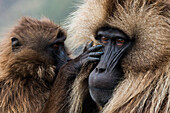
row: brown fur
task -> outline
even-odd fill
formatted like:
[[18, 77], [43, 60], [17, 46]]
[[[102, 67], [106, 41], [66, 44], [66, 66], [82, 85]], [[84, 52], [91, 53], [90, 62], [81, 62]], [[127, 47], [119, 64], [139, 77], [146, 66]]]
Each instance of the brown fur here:
[[[114, 92], [112, 97], [108, 103], [104, 107], [100, 109], [102, 113], [144, 113], [142, 112], [151, 113], [170, 113], [170, 94], [169, 96], [170, 88], [170, 43], [170, 9], [168, 0], [86, 0], [83, 4], [79, 6], [78, 10], [74, 12], [67, 27], [68, 29], [68, 37], [65, 43], [67, 47], [69, 52], [72, 53], [72, 57], [78, 56], [82, 51], [86, 44], [92, 40], [96, 43], [99, 43], [94, 39], [96, 30], [105, 25], [109, 25], [116, 28], [120, 29], [126, 33], [130, 38], [135, 40], [134, 45], [127, 55], [123, 60], [122, 64], [123, 70], [125, 74], [125, 78], [117, 87]], [[73, 89], [71, 95], [70, 113], [78, 113], [82, 111], [86, 113], [87, 111], [87, 106], [85, 110], [82, 106], [88, 93], [88, 89], [87, 80], [89, 73], [83, 71], [76, 79], [73, 85]], [[89, 109], [93, 109], [90, 106]]]
[[79, 70], [75, 69], [73, 64], [75, 63], [69, 62], [67, 63], [61, 67], [58, 74], [56, 79], [55, 80], [54, 84], [51, 90], [49, 99], [48, 100], [45, 108], [43, 112], [44, 113], [67, 113], [68, 111], [69, 102], [69, 98], [70, 90], [76, 75], [78, 75]]
[[[18, 25], [13, 28], [11, 32], [7, 35], [1, 43], [0, 50], [0, 112], [3, 113], [40, 113], [45, 105], [46, 101], [49, 96], [50, 89], [51, 89], [55, 74], [54, 71], [55, 67], [54, 65], [54, 61], [53, 57], [49, 55], [45, 49], [46, 45], [51, 44], [57, 37], [58, 32], [60, 31], [60, 27], [56, 25], [48, 19], [44, 19], [40, 21], [38, 20], [27, 18], [22, 18]], [[20, 43], [22, 44], [20, 49], [15, 52], [12, 52], [11, 37], [15, 37], [19, 39]]]

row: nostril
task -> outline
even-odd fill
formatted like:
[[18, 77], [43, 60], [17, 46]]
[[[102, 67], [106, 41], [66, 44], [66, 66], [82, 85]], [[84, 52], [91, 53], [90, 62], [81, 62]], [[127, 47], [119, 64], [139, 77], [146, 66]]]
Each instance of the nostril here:
[[95, 72], [98, 72], [98, 68], [94, 69], [97, 71]]
[[107, 69], [103, 68], [100, 68], [99, 71], [99, 73], [101, 73], [105, 71]]
[[103, 68], [96, 68], [96, 72], [101, 73], [105, 71], [107, 69]]

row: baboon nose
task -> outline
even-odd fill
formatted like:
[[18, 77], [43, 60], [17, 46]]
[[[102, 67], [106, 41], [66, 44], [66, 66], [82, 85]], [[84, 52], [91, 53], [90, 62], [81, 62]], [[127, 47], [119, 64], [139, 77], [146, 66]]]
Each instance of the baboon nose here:
[[96, 72], [101, 73], [105, 72], [106, 70], [106, 68], [98, 68], [97, 66], [96, 71]]
[[104, 62], [99, 62], [99, 63], [96, 68], [95, 70], [97, 73], [101, 73], [105, 72], [107, 68], [107, 64]]
[[100, 63], [96, 66], [95, 72], [96, 70], [96, 73], [101, 73], [105, 72], [107, 68], [107, 64], [106, 63], [101, 61], [102, 62], [98, 62]]

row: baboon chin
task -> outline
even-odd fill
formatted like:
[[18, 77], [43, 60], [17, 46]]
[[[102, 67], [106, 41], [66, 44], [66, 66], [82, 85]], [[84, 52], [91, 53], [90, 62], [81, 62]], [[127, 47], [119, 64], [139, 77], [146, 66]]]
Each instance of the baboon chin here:
[[49, 97], [49, 93], [57, 73], [55, 70], [59, 69], [61, 66], [67, 62], [67, 55], [64, 49], [63, 43], [66, 37], [64, 31], [60, 27], [49, 20], [49, 19], [45, 18], [40, 21], [35, 19], [32, 19], [27, 17], [23, 17], [21, 21], [13, 28], [11, 32], [6, 35], [1, 43], [0, 54], [0, 113], [38, 113], [42, 112], [43, 107], [44, 107], [48, 97]]
[[68, 36], [65, 42], [68, 51], [72, 53], [71, 57], [75, 57], [82, 53], [86, 44], [92, 41], [96, 44], [102, 44], [103, 46], [102, 50], [104, 53], [97, 64], [91, 67], [84, 67], [75, 80], [71, 89], [69, 111], [71, 113], [80, 113], [78, 112], [87, 113], [135, 113], [169, 113], [170, 99], [169, 91], [170, 83], [170, 46], [169, 42], [170, 36], [170, 2], [167, 0], [86, 0], [79, 6], [78, 10], [74, 12], [67, 27], [68, 29]]

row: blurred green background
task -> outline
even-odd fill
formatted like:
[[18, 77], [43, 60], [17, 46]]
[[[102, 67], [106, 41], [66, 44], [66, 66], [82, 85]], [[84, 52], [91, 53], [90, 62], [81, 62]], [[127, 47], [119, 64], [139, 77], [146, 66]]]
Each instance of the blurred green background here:
[[11, 26], [15, 25], [18, 20], [23, 16], [27, 16], [39, 19], [44, 16], [48, 17], [56, 23], [58, 24], [62, 24], [67, 17], [68, 17], [69, 13], [75, 9], [74, 7], [77, 0], [0, 0], [0, 34], [2, 34], [8, 31]]

